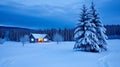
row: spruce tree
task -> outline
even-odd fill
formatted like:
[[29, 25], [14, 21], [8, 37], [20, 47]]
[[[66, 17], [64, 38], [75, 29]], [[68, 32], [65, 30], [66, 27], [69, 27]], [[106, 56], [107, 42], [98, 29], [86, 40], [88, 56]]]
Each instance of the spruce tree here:
[[90, 23], [90, 19], [89, 15], [88, 10], [85, 5], [83, 5], [82, 12], [81, 13], [79, 22], [76, 27], [74, 33], [74, 38], [76, 42], [75, 41], [74, 49], [76, 50], [91, 51], [95, 51], [99, 52], [100, 49], [98, 45], [98, 38], [97, 40], [95, 25], [92, 23]]
[[90, 22], [94, 24], [95, 24], [96, 28], [96, 32], [97, 30], [96, 34], [98, 39], [99, 45], [99, 46], [101, 49], [102, 50], [107, 50], [107, 46], [106, 48], [107, 44], [106, 40], [107, 38], [107, 37], [105, 33], [106, 33], [106, 29], [105, 28], [101, 22], [99, 16], [98, 18], [98, 13], [96, 11], [94, 3], [92, 1], [90, 9], [90, 20], [91, 18]]

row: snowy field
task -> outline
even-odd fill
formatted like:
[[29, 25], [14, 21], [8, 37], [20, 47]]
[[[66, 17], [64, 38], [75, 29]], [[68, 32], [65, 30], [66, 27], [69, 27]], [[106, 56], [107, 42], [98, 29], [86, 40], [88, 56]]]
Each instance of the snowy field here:
[[109, 48], [107, 52], [97, 53], [84, 52], [80, 51], [75, 51], [73, 50], [74, 42], [62, 42], [58, 44], [56, 44], [56, 42], [45, 43], [25, 44], [24, 48], [20, 42], [6, 42], [2, 45], [0, 45], [0, 67], [120, 67], [120, 43], [119, 45], [120, 40], [108, 40], [108, 44]]

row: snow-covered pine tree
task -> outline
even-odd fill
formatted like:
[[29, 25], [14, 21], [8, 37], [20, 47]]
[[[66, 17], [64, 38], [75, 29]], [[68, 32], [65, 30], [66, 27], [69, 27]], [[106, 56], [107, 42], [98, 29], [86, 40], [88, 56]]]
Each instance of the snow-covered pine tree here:
[[106, 29], [105, 28], [99, 19], [101, 18], [98, 17], [98, 13], [96, 11], [94, 3], [92, 1], [90, 9], [90, 15], [91, 19], [90, 22], [94, 24], [95, 24], [97, 33], [96, 34], [98, 38], [99, 46], [101, 49], [102, 50], [107, 50], [107, 46], [106, 48], [107, 45], [107, 42], [106, 41], [107, 37], [105, 33], [106, 33]]
[[100, 49], [98, 45], [98, 38], [97, 40], [95, 25], [92, 23], [90, 23], [90, 20], [88, 11], [85, 5], [83, 5], [82, 11], [80, 15], [80, 19], [79, 22], [76, 27], [74, 33], [74, 37], [75, 41], [76, 41], [73, 49], [78, 50], [86, 51], [90, 51], [99, 52]]

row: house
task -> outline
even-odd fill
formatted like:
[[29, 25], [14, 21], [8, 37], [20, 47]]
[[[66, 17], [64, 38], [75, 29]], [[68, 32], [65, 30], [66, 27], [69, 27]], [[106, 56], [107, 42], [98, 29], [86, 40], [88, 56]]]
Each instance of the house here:
[[49, 38], [47, 34], [37, 34], [33, 33], [31, 34], [30, 35], [30, 43], [41, 42], [39, 43], [44, 42], [48, 42], [49, 40]]

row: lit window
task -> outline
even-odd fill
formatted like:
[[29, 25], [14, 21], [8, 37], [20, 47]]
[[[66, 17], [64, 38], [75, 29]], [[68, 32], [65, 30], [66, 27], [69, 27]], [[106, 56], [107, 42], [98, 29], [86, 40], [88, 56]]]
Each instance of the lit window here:
[[45, 38], [44, 41], [48, 41], [49, 40]]
[[33, 37], [31, 40], [32, 41], [34, 41]]
[[43, 42], [43, 40], [44, 39], [40, 38], [39, 37], [38, 42]]

